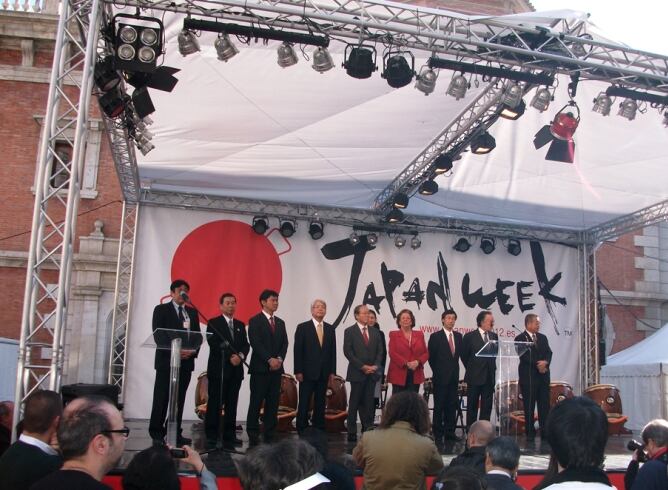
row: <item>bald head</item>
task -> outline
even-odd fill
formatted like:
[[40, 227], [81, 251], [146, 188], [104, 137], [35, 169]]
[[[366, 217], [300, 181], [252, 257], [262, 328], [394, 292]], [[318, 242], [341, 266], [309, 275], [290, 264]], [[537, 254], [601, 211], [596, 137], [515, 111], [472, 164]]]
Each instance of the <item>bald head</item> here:
[[469, 447], [486, 446], [494, 437], [494, 429], [491, 423], [486, 420], [478, 420], [471, 425], [468, 437]]

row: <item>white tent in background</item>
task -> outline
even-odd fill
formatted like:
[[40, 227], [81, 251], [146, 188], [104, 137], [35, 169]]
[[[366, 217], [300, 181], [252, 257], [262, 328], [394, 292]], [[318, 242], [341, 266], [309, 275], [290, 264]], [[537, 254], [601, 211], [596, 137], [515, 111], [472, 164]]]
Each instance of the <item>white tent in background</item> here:
[[624, 414], [629, 417], [626, 427], [637, 432], [649, 421], [655, 418], [668, 418], [668, 348], [668, 323], [662, 328], [646, 339], [632, 346], [609, 357], [606, 365], [601, 370], [601, 382], [613, 384], [619, 388], [623, 406]]

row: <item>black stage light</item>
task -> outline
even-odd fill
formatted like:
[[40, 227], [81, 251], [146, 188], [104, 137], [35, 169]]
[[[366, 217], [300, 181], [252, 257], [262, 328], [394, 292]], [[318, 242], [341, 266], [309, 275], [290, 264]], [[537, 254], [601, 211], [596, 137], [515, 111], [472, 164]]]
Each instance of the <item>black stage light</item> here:
[[360, 239], [357, 233], [353, 232], [349, 237], [350, 244], [354, 246], [360, 243]]
[[471, 245], [467, 238], [461, 237], [453, 247], [453, 249], [459, 252], [466, 252], [470, 249]]
[[411, 247], [413, 250], [417, 250], [421, 245], [421, 241], [418, 235], [414, 235], [411, 240]]
[[432, 195], [438, 192], [439, 187], [435, 181], [430, 179], [422, 183], [419, 188], [418, 192], [422, 195]]
[[[116, 69], [133, 72], [154, 72], [157, 65], [157, 59], [162, 53], [164, 28], [160, 19], [120, 13], [114, 16], [112, 22], [114, 35], [115, 63]], [[119, 22], [120, 18], [126, 22]]]
[[521, 252], [521, 245], [519, 240], [515, 239], [509, 239], [507, 247], [508, 254], [509, 253], [514, 256], [518, 256]]
[[496, 146], [495, 138], [486, 131], [485, 131], [479, 135], [472, 140], [471, 145], [471, 152], [474, 154], [485, 154], [490, 153]]
[[291, 220], [284, 220], [280, 222], [279, 231], [282, 236], [286, 238], [293, 236], [296, 230], [296, 222]]
[[376, 245], [378, 241], [378, 237], [376, 233], [369, 233], [366, 237], [367, 239], [367, 243], [370, 245]]
[[127, 100], [121, 93], [118, 86], [99, 97], [99, 103], [103, 111], [108, 117], [115, 118], [124, 114]]
[[386, 221], [390, 223], [398, 223], [403, 221], [404, 220], [404, 216], [403, 212], [399, 209], [392, 209], [386, 216]]
[[94, 69], [94, 79], [96, 84], [102, 91], [107, 92], [120, 84], [121, 79], [117, 71], [114, 66], [114, 60], [112, 56], [108, 56], [97, 62]]
[[444, 153], [436, 157], [432, 165], [434, 173], [438, 175], [445, 173], [451, 170], [453, 166], [453, 159], [448, 153]]
[[256, 216], [253, 218], [252, 227], [254, 232], [260, 235], [264, 235], [268, 229], [268, 220], [266, 216]]
[[155, 112], [155, 108], [153, 104], [150, 96], [146, 87], [142, 87], [135, 89], [132, 95], [132, 99], [133, 105], [138, 116], [141, 119]]
[[480, 243], [480, 247], [482, 251], [486, 254], [491, 254], [495, 249], [495, 242], [494, 238], [488, 237], [482, 237]]
[[323, 223], [318, 220], [313, 220], [309, 225], [309, 234], [313, 240], [318, 240], [324, 236], [324, 227]]
[[403, 209], [407, 207], [408, 205], [409, 200], [408, 196], [404, 193], [400, 192], [395, 195], [393, 201], [393, 207], [399, 209]]
[[395, 239], [395, 247], [399, 248], [403, 248], [404, 247], [406, 243], [406, 239], [405, 238], [401, 236], [397, 236]]
[[144, 86], [167, 92], [171, 92], [179, 80], [173, 75], [180, 71], [180, 69], [166, 66], [160, 66], [152, 73], [146, 73], [140, 72], [128, 73], [126, 78], [129, 84], [137, 88]]
[[374, 46], [347, 44], [344, 53], [344, 61], [343, 66], [349, 76], [359, 79], [365, 79], [370, 77], [373, 72], [377, 69], [376, 62], [376, 51]]
[[524, 114], [526, 107], [524, 100], [521, 100], [519, 104], [515, 107], [510, 107], [509, 105], [503, 104], [499, 113], [499, 117], [510, 120], [516, 120], [520, 118]]
[[408, 51], [393, 51], [389, 50], [383, 57], [383, 70], [380, 77], [387, 79], [388, 85], [394, 88], [401, 88], [411, 83], [415, 74], [414, 67], [414, 57], [412, 53]]

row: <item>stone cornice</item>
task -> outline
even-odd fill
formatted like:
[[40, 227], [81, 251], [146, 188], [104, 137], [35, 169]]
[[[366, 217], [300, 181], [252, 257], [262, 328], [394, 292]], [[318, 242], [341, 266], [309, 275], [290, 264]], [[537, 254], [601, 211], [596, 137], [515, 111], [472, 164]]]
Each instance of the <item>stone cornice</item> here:
[[631, 291], [611, 291], [612, 295], [607, 293], [606, 291], [601, 291], [600, 295], [602, 303], [606, 305], [616, 305], [618, 304], [615, 298], [621, 302], [626, 306], [647, 306], [650, 304], [668, 302], [668, 294], [656, 293], [650, 293]]
[[39, 13], [0, 10], [0, 38], [19, 38], [39, 40], [55, 41], [58, 22], [58, 15]]

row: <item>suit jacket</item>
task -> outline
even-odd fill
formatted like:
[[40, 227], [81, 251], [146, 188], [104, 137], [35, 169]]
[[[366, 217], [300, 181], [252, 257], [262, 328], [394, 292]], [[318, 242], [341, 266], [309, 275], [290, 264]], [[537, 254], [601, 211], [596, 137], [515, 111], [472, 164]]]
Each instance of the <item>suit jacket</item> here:
[[[465, 379], [468, 384], [475, 385], [481, 385], [489, 383], [494, 383], [495, 379], [496, 365], [496, 357], [477, 357], [476, 354], [485, 344], [484, 339], [480, 333], [478, 328], [463, 336], [461, 358], [466, 368], [466, 372]], [[498, 340], [498, 335], [493, 332], [488, 333], [489, 340]]]
[[249, 320], [248, 327], [248, 333], [250, 344], [253, 350], [251, 358], [249, 374], [265, 374], [278, 373], [282, 374], [284, 371], [283, 366], [277, 371], [270, 371], [268, 361], [271, 358], [276, 358], [281, 357], [284, 361], [286, 356], [288, 347], [288, 340], [284, 321], [274, 315], [275, 327], [275, 331], [272, 336], [271, 327], [269, 321], [262, 311]]
[[[152, 323], [152, 328], [155, 341], [157, 345], [165, 345], [178, 336], [182, 336], [183, 340], [187, 338], [187, 332], [178, 316], [172, 300], [170, 302], [157, 305], [154, 309]], [[170, 369], [170, 350], [160, 349], [156, 348], [154, 364], [154, 369]], [[197, 311], [187, 306], [183, 306], [190, 319], [190, 328], [191, 332], [201, 333]], [[198, 356], [199, 348], [198, 346], [195, 353], [191, 358], [181, 360], [181, 370], [192, 371], [194, 368], [194, 359]], [[181, 330], [184, 334], [177, 334], [171, 333], [167, 335], [161, 332], [155, 333], [159, 329]], [[202, 338], [198, 335], [198, 345], [201, 344]], [[197, 341], [196, 337], [193, 338]]]
[[314, 381], [320, 379], [327, 379], [330, 374], [334, 374], [336, 370], [336, 341], [335, 330], [333, 326], [323, 321], [323, 342], [322, 347], [318, 340], [315, 324], [312, 319], [298, 325], [295, 333], [294, 350], [294, 370], [295, 374], [303, 373], [304, 379]]
[[487, 485], [488, 490], [524, 490], [519, 486], [509, 477], [504, 475], [498, 474], [486, 474], [485, 477], [488, 487]]
[[447, 338], [445, 331], [442, 329], [437, 332], [431, 334], [428, 342], [429, 360], [433, 375], [433, 380], [435, 384], [447, 384], [459, 381], [459, 364], [462, 347], [463, 338], [460, 332], [453, 331], [453, 339], [455, 347], [455, 352], [453, 357]]
[[389, 354], [390, 362], [387, 377], [388, 383], [405, 386], [408, 370], [406, 363], [417, 359], [420, 363], [413, 373], [413, 384], [420, 384], [424, 382], [424, 365], [430, 356], [424, 338], [424, 333], [418, 330], [413, 330], [410, 345], [401, 330], [390, 331], [389, 338]]
[[28, 489], [34, 483], [45, 477], [47, 475], [58, 470], [62, 465], [63, 461], [61, 456], [57, 455], [49, 455], [37, 447], [19, 440], [15, 443], [4, 453], [0, 459], [0, 480], [3, 489], [8, 490], [19, 490]]
[[[368, 346], [366, 345], [359, 327], [356, 323], [344, 330], [344, 354], [349, 362], [347, 370], [346, 380], [350, 382], [361, 382], [365, 380], [367, 375], [361, 369], [363, 365], [372, 365], [381, 366], [382, 354], [381, 337], [379, 331], [374, 328], [367, 328], [367, 334], [369, 338]], [[378, 380], [381, 374], [379, 369], [375, 376]]]
[[[531, 345], [525, 353], [521, 355], [518, 370], [520, 384], [525, 384], [542, 382], [550, 384], [550, 376], [549, 365], [551, 362], [552, 354], [547, 337], [540, 333], [536, 333], [536, 343]], [[548, 361], [548, 371], [542, 375], [537, 368], [535, 363], [540, 360], [544, 360]], [[533, 342], [528, 333], [525, 331], [515, 337], [515, 342]]]
[[[207, 372], [209, 380], [213, 378], [220, 379], [221, 368], [222, 370], [224, 379], [232, 379], [241, 380], [244, 376], [243, 364], [236, 366], [232, 365], [229, 359], [233, 355], [235, 350], [247, 358], [250, 348], [244, 324], [239, 320], [233, 318], [234, 332], [234, 339], [232, 339], [227, 320], [221, 315], [210, 320], [207, 328], [207, 332], [212, 334], [207, 337], [207, 341], [210, 347], [210, 351], [207, 368]], [[221, 357], [221, 347], [224, 343], [219, 334], [229, 343], [229, 347], [223, 347]]]

